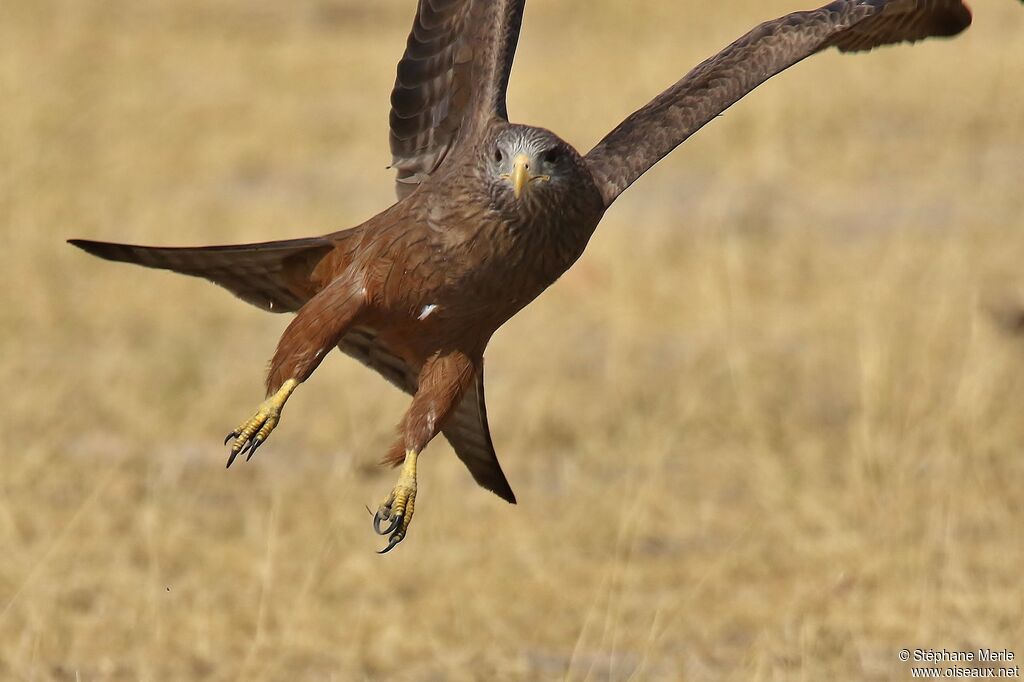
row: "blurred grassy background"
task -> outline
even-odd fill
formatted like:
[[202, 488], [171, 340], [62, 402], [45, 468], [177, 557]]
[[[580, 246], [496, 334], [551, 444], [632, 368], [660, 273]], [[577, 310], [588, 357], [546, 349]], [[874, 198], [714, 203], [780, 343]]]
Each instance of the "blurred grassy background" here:
[[[977, 2], [975, 26], [959, 39], [854, 56], [819, 55], [761, 88], [663, 162], [614, 205], [579, 266], [497, 335], [488, 354], [489, 410], [497, 448], [521, 503], [513, 508], [478, 488], [440, 440], [423, 459], [418, 514], [409, 541], [383, 559], [366, 511], [390, 489], [395, 475], [376, 466], [408, 399], [339, 354], [296, 394], [275, 437], [252, 462], [225, 470], [220, 438], [262, 398], [262, 371], [288, 318], [265, 314], [200, 281], [94, 261], [62, 243], [71, 236], [160, 244], [242, 242], [316, 234], [359, 223], [393, 201], [386, 140], [387, 97], [412, 14], [412, 1], [13, 0], [0, 4], [0, 292], [0, 386], [0, 679], [68, 680], [909, 679], [899, 648], [1009, 647], [1024, 655], [1024, 451], [1024, 344], [993, 325], [988, 311], [1024, 297], [1024, 10], [1010, 0]], [[562, 0], [531, 3], [508, 102], [514, 119], [550, 127], [584, 150], [637, 106], [757, 22], [804, 6], [797, 1], [635, 2]]]

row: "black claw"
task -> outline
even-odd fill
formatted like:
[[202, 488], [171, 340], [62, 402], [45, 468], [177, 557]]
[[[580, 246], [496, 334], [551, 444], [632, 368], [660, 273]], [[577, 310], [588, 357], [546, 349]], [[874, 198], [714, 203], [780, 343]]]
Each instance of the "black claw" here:
[[236, 438], [238, 434], [236, 432], [232, 431], [226, 437], [224, 441], [224, 445], [227, 445], [228, 442], [234, 438]]
[[402, 518], [401, 513], [391, 520], [391, 524], [387, 528], [381, 529], [381, 522], [387, 519], [379, 510], [374, 516], [373, 526], [375, 531], [378, 535], [388, 535], [394, 532], [397, 527], [401, 524]]
[[385, 528], [382, 534], [386, 535], [395, 533], [397, 529], [401, 527], [403, 520], [403, 514], [399, 514], [394, 517], [392, 524]]
[[230, 468], [230, 467], [240, 452], [236, 451], [232, 451], [229, 456], [227, 461], [226, 468]]
[[256, 451], [265, 441], [261, 439], [254, 439], [253, 444], [246, 457], [246, 461], [249, 461], [255, 453]]
[[246, 460], [250, 459], [248, 453], [250, 453], [254, 445], [255, 440], [249, 440], [239, 452], [238, 455], [246, 454]]
[[400, 543], [403, 538], [396, 533], [390, 536], [388, 546], [381, 550], [376, 553], [380, 554], [384, 554], [392, 550], [396, 546]]

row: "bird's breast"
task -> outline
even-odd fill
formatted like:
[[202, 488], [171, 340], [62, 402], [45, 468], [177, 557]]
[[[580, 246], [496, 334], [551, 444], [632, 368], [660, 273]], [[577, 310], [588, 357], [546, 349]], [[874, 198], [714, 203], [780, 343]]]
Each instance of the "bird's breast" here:
[[552, 210], [494, 205], [480, 197], [465, 201], [444, 201], [421, 188], [417, 201], [391, 227], [392, 237], [379, 239], [381, 247], [373, 269], [377, 307], [420, 335], [440, 339], [462, 334], [489, 335], [559, 278], [581, 255], [600, 217], [600, 210], [582, 210], [572, 204], [559, 204]]

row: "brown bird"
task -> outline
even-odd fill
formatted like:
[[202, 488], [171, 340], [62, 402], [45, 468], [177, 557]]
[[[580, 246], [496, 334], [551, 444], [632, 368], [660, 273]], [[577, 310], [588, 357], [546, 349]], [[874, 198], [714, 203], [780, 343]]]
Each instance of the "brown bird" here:
[[400, 437], [384, 460], [402, 467], [398, 482], [374, 516], [374, 530], [389, 537], [387, 552], [405, 537], [415, 509], [418, 455], [440, 430], [479, 484], [514, 504], [514, 495], [497, 460], [489, 433], [484, 399], [483, 354], [494, 331], [554, 282], [579, 258], [605, 211], [628, 186], [684, 140], [765, 80], [807, 57], [829, 47], [853, 51], [959, 33], [972, 22], [968, 8], [958, 0], [839, 0], [814, 11], [797, 12], [762, 24], [696, 68], [628, 118], [584, 156], [548, 130], [508, 122], [505, 95], [526, 0], [421, 0], [391, 96], [390, 137], [399, 201], [361, 226], [319, 237], [234, 246], [165, 249], [71, 239], [71, 243], [99, 257], [206, 278], [266, 311], [297, 313], [280, 340], [266, 379], [267, 399], [227, 437], [231, 444], [228, 467], [241, 452], [249, 459], [277, 426], [286, 400], [336, 346], [414, 397], [400, 425]]

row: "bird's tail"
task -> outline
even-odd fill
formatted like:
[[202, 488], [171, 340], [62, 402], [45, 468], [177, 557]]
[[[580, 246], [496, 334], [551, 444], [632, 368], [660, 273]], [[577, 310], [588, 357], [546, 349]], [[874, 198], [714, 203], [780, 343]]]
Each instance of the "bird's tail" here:
[[107, 260], [130, 263], [204, 278], [225, 288], [247, 302], [272, 312], [293, 312], [315, 294], [319, 287], [315, 275], [316, 266], [333, 249], [333, 243], [324, 237], [309, 238], [230, 246], [213, 246], [190, 248], [152, 247], [74, 239], [69, 243], [91, 254]]

